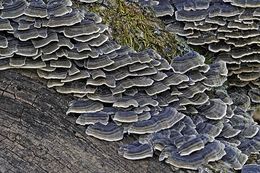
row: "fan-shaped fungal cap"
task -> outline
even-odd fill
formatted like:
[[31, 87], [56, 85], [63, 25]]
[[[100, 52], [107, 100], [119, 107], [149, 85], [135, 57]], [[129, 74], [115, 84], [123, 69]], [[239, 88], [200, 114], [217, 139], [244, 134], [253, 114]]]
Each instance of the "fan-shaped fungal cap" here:
[[61, 80], [48, 80], [47, 85], [48, 88], [51, 88], [57, 86], [62, 86], [65, 84], [59, 81]]
[[158, 73], [158, 69], [154, 67], [149, 68], [145, 69], [135, 72], [137, 75], [138, 76], [148, 76], [153, 75], [157, 73]]
[[61, 82], [70, 82], [81, 79], [85, 79], [89, 77], [90, 77], [90, 75], [88, 71], [86, 70], [81, 70], [81, 71], [73, 75], [69, 75], [64, 79], [61, 80]]
[[197, 170], [202, 164], [206, 164], [211, 161], [214, 161], [219, 160], [226, 154], [224, 150], [224, 144], [218, 141], [214, 141], [214, 142], [209, 143], [201, 150], [195, 152], [189, 155], [185, 156], [180, 156], [178, 152], [174, 151], [170, 153], [169, 153], [165, 156], [166, 160], [166, 162], [172, 165], [180, 168], [184, 168], [188, 169]]
[[181, 21], [191, 22], [204, 20], [206, 18], [207, 14], [207, 10], [203, 10], [189, 11], [182, 10], [180, 11], [176, 11], [175, 14], [176, 20]]
[[124, 67], [120, 68], [116, 70], [108, 72], [106, 72], [107, 76], [112, 76], [114, 77], [116, 81], [120, 81], [127, 78], [127, 77], [132, 76], [137, 76], [136, 73], [130, 73], [128, 68], [127, 67]]
[[41, 61], [40, 59], [33, 60], [28, 58], [26, 58], [25, 65], [24, 65], [19, 68], [30, 69], [40, 69], [46, 67], [46, 63]]
[[72, 12], [72, 9], [71, 8], [67, 6], [66, 2], [63, 0], [49, 0], [47, 4], [47, 11], [49, 16], [62, 16], [71, 12]]
[[98, 47], [105, 43], [107, 40], [108, 42], [109, 37], [104, 34], [101, 34], [100, 36], [89, 41], [88, 44], [93, 47]]
[[[197, 22], [192, 23], [191, 22], [189, 23], [185, 23], [184, 30], [188, 30], [190, 29], [192, 30], [205, 32], [209, 31], [213, 31], [218, 29], [218, 25], [206, 23], [204, 22], [198, 22], [200, 24], [195, 23]], [[202, 23], [204, 24], [201, 24]]]
[[152, 96], [163, 92], [169, 89], [170, 89], [170, 87], [161, 82], [154, 82], [153, 85], [149, 86], [146, 88], [145, 89], [146, 93], [150, 96]]
[[15, 54], [18, 50], [17, 49], [17, 44], [20, 43], [16, 40], [9, 40], [8, 38], [8, 47], [6, 48], [0, 48], [0, 56], [3, 57], [10, 57], [14, 55], [14, 52]]
[[73, 37], [73, 39], [79, 42], [80, 42], [84, 43], [89, 41], [100, 36], [100, 33], [96, 33], [89, 35], [85, 35]]
[[[102, 18], [97, 14], [92, 12], [89, 12], [85, 13], [85, 18], [93, 21], [98, 24], [100, 24], [100, 28], [101, 26], [103, 28], [104, 25], [99, 23], [103, 22], [102, 21]], [[102, 31], [105, 29], [101, 29]], [[108, 27], [107, 28], [108, 30]]]
[[166, 91], [166, 92], [161, 93], [157, 95], [157, 101], [159, 102], [159, 106], [167, 106], [171, 103], [175, 102], [179, 100], [177, 96], [173, 95], [172, 96], [170, 91]]
[[131, 88], [132, 86], [139, 87], [144, 87], [151, 86], [154, 82], [153, 80], [148, 77], [133, 77], [135, 78], [130, 79], [132, 78], [128, 78], [126, 79], [121, 83], [122, 85], [125, 89], [127, 88]]
[[178, 146], [178, 151], [179, 151], [181, 156], [184, 156], [189, 155], [194, 152], [197, 151], [198, 151], [204, 148], [206, 143], [208, 142], [208, 138], [205, 136], [201, 135], [201, 136], [196, 137], [189, 140], [187, 142], [183, 144], [179, 147]]
[[60, 87], [55, 87], [56, 91], [60, 93], [67, 94], [73, 93], [74, 94], [83, 94], [94, 93], [96, 89], [96, 88], [88, 86], [86, 87], [85, 83], [81, 81], [72, 81], [74, 82], [66, 83], [62, 86]]
[[190, 52], [182, 56], [180, 56], [173, 58], [171, 62], [171, 66], [173, 67], [174, 72], [183, 74], [184, 73], [190, 70], [199, 66], [205, 65], [204, 64], [205, 58], [197, 53], [193, 51]]
[[76, 43], [75, 47], [79, 53], [80, 52], [87, 50], [91, 51], [92, 50], [88, 44], [87, 42], [79, 42], [77, 43]]
[[62, 70], [58, 70], [49, 72], [41, 70], [39, 70], [38, 68], [37, 73], [39, 76], [39, 77], [47, 79], [65, 79], [67, 75], [67, 71]]
[[198, 82], [199, 83], [194, 84], [196, 85], [189, 86], [189, 87], [182, 90], [181, 88], [179, 91], [184, 94], [180, 95], [183, 97], [183, 96], [187, 98], [191, 98], [195, 96], [193, 95], [197, 95], [196, 94], [205, 92], [205, 90], [209, 90], [209, 88], [204, 85], [203, 84]]
[[8, 46], [8, 41], [6, 37], [1, 35], [0, 36], [0, 48], [7, 48]]
[[135, 99], [136, 99], [140, 107], [148, 106], [149, 105], [154, 107], [158, 106], [158, 101], [157, 101], [151, 97], [146, 94], [140, 93], [139, 93], [135, 95]]
[[97, 0], [80, 0], [80, 2], [89, 3], [93, 3], [99, 1]]
[[108, 123], [109, 117], [108, 113], [104, 112], [100, 111], [102, 112], [88, 113], [84, 113], [79, 116], [76, 121], [77, 124], [82, 125], [86, 125], [98, 123], [98, 122], [102, 124], [107, 125]]
[[208, 48], [210, 51], [215, 53], [224, 51], [225, 52], [229, 52], [231, 50], [231, 46], [227, 44], [224, 42], [219, 42], [217, 43], [213, 43], [208, 46]]
[[159, 4], [152, 6], [153, 11], [155, 12], [155, 16], [158, 17], [160, 17], [168, 15], [172, 16], [174, 13], [174, 9], [172, 5], [166, 0], [162, 0], [164, 1], [160, 1]]
[[229, 105], [232, 105], [233, 104], [233, 100], [231, 98], [225, 90], [223, 90], [219, 89], [215, 91], [215, 93], [218, 97], [219, 98], [225, 103]]
[[206, 73], [205, 72], [205, 76], [208, 77], [203, 81], [202, 82], [203, 84], [207, 86], [212, 87], [222, 86], [223, 84], [227, 79], [225, 76], [227, 75], [227, 70], [226, 65], [225, 65], [221, 63], [221, 64], [212, 65], [209, 67], [213, 67]]
[[47, 11], [47, 6], [44, 2], [43, 0], [31, 0], [28, 6], [25, 10], [25, 12], [24, 10], [25, 15], [32, 17], [35, 17], [44, 18], [48, 16]]
[[73, 62], [71, 67], [68, 71], [68, 75], [71, 76], [76, 74], [80, 72], [80, 71], [77, 66], [76, 66]]
[[224, 0], [224, 2], [231, 2], [232, 5], [241, 7], [245, 8], [247, 7], [251, 8], [255, 8], [260, 7], [260, 5], [259, 1], [255, 0]]
[[147, 120], [151, 118], [151, 113], [149, 112], [145, 112], [138, 114], [138, 121], [140, 121]]
[[216, 120], [221, 119], [226, 115], [227, 107], [227, 106], [222, 100], [218, 99], [210, 99], [210, 104], [208, 105], [204, 105], [200, 107], [200, 109], [201, 113], [207, 117], [209, 119], [211, 119]]
[[206, 103], [209, 99], [208, 95], [204, 93], [199, 93], [195, 95], [191, 98], [190, 99], [183, 97], [180, 96], [179, 106], [180, 104], [180, 106], [193, 105], [202, 105]]
[[185, 74], [189, 77], [190, 81], [197, 83], [195, 82], [198, 82], [204, 80], [206, 78], [202, 73], [197, 70], [193, 70], [189, 71]]
[[55, 16], [51, 17], [50, 18], [47, 23], [48, 28], [49, 27], [54, 27], [67, 26], [71, 26], [75, 27], [73, 25], [82, 21], [84, 17], [78, 10], [74, 10], [70, 13], [66, 14], [62, 16], [54, 17]]
[[12, 69], [10, 68], [12, 68], [9, 63], [10, 60], [8, 59], [0, 59], [0, 70]]
[[57, 60], [60, 58], [55, 54], [57, 53], [53, 53], [51, 54], [45, 54], [41, 55], [41, 60], [44, 62], [49, 62], [51, 60]]
[[238, 147], [238, 149], [242, 151], [245, 154], [249, 156], [251, 152], [252, 153], [258, 154], [260, 149], [260, 144], [259, 139], [244, 139], [239, 141], [241, 141], [241, 143]]
[[122, 146], [120, 148], [118, 152], [121, 155], [125, 158], [132, 160], [137, 160], [146, 158], [154, 156], [153, 155], [153, 149], [152, 145], [148, 144], [143, 144], [136, 142], [134, 143]]
[[[56, 52], [57, 56], [62, 57], [62, 56], [66, 56], [68, 59], [77, 60], [83, 60], [89, 58], [97, 58], [99, 54], [95, 51], [88, 51], [78, 52], [75, 48], [71, 50], [65, 49], [64, 51], [64, 49], [60, 52], [58, 51], [62, 49], [60, 49]], [[85, 61], [75, 61], [75, 62], [79, 67], [83, 67], [85, 65], [84, 62]]]
[[30, 26], [27, 30], [19, 31], [15, 30], [14, 35], [16, 37], [20, 39], [18, 40], [25, 41], [37, 38], [46, 38], [47, 36], [47, 30], [46, 28], [42, 28], [38, 29], [31, 26], [31, 28]]
[[58, 42], [59, 41], [57, 33], [53, 32], [47, 32], [47, 37], [43, 38], [40, 38], [32, 39], [32, 42], [36, 49], [37, 48], [43, 47], [45, 46], [54, 41], [54, 42]]
[[67, 112], [66, 113], [66, 114], [73, 113], [94, 113], [98, 111], [101, 111], [103, 108], [103, 104], [99, 102], [86, 99], [82, 100], [77, 100], [73, 101], [69, 104], [69, 108]]
[[241, 131], [241, 130], [233, 128], [231, 124], [227, 123], [224, 123], [224, 126], [222, 132], [221, 131], [220, 136], [222, 136], [226, 138], [233, 138], [233, 137], [238, 135]]
[[138, 107], [138, 103], [134, 98], [130, 97], [126, 97], [122, 98], [116, 101], [113, 105], [113, 107], [126, 108], [133, 106], [134, 107]]
[[115, 121], [129, 123], [133, 122], [137, 122], [138, 120], [138, 116], [136, 112], [132, 111], [117, 111], [113, 117], [111, 118]]
[[85, 64], [84, 66], [88, 69], [94, 69], [92, 70], [96, 69], [103, 68], [114, 64], [114, 61], [109, 58], [108, 56], [104, 55], [96, 59], [88, 58], [89, 59], [85, 60]]
[[240, 133], [239, 135], [244, 137], [245, 138], [252, 138], [257, 135], [257, 134], [259, 131], [259, 126], [255, 124], [248, 124], [250, 123], [246, 124], [237, 128], [242, 131]]
[[13, 29], [12, 25], [11, 25], [9, 20], [8, 19], [4, 19], [0, 18], [0, 31], [12, 31]]
[[188, 30], [184, 30], [183, 27], [184, 29], [184, 24], [180, 22], [173, 22], [175, 23], [168, 24], [165, 28], [166, 31], [175, 33], [176, 34], [180, 36], [189, 36], [194, 35], [194, 31], [190, 29]]
[[210, 123], [204, 122], [199, 122], [201, 123], [197, 124], [196, 129], [199, 133], [200, 131], [200, 134], [204, 134], [213, 139], [218, 136], [221, 132], [223, 128], [223, 123], [219, 123], [214, 125]]
[[232, 146], [228, 144], [228, 142], [223, 143], [225, 144], [225, 149], [226, 155], [222, 157], [222, 159], [220, 160], [222, 160], [227, 164], [232, 165], [230, 166], [236, 170], [240, 170], [247, 160], [248, 158], [248, 156], [247, 156], [240, 151], [240, 150], [235, 147]]
[[12, 0], [14, 1], [10, 4], [5, 4], [3, 9], [1, 11], [0, 17], [4, 19], [8, 19], [9, 17], [9, 19], [16, 18], [24, 14], [24, 11], [27, 7], [27, 2], [24, 0]]
[[106, 91], [100, 92], [94, 90], [94, 92], [92, 93], [87, 94], [87, 96], [89, 99], [99, 101], [105, 103], [112, 103], [116, 102], [119, 98], [123, 98], [122, 97], [120, 94], [114, 95], [113, 96], [109, 90]]
[[103, 54], [109, 54], [115, 51], [120, 49], [121, 47], [122, 46], [118, 44], [114, 41], [110, 40], [106, 42], [100, 46], [101, 47], [96, 48], [97, 52], [102, 55]]
[[58, 34], [58, 40], [59, 38], [58, 45], [60, 47], [66, 47], [70, 49], [73, 49], [74, 47], [74, 45], [69, 38], [67, 38], [64, 36], [60, 34], [59, 36]]
[[165, 70], [170, 70], [171, 68], [171, 67], [167, 60], [165, 59], [160, 59], [158, 60], [160, 63], [161, 64], [155, 67], [160, 71]]
[[100, 69], [98, 69], [90, 71], [91, 76], [93, 79], [100, 78], [101, 77], [106, 78], [106, 75], [104, 71]]
[[50, 63], [50, 67], [61, 68], [70, 68], [72, 65], [71, 61], [66, 59], [59, 59], [57, 60], [51, 60]]
[[256, 80], [260, 78], [260, 73], [258, 72], [243, 72], [237, 75], [237, 77], [242, 81], [247, 81], [245, 82], [252, 81]]
[[248, 165], [244, 165], [242, 169], [241, 173], [255, 173], [260, 172], [260, 165], [254, 164], [246, 164]]
[[183, 82], [187, 82], [189, 81], [189, 77], [183, 74], [173, 73], [169, 73], [167, 78], [164, 79], [163, 82], [165, 84], [168, 86], [174, 85], [178, 85], [182, 83]]
[[51, 43], [45, 46], [40, 49], [44, 55], [54, 54], [57, 50], [61, 47], [58, 42], [51, 42]]
[[69, 27], [66, 27], [64, 30], [64, 35], [67, 37], [71, 38], [79, 36], [86, 36], [91, 35], [96, 33], [101, 29], [97, 27], [95, 23], [91, 22], [87, 22], [89, 23], [80, 24]]
[[11, 57], [10, 60], [9, 64], [11, 65], [9, 66], [16, 67], [20, 67], [24, 66], [26, 62], [26, 58], [24, 57]]
[[211, 32], [208, 32], [204, 34], [200, 34], [196, 37], [192, 37], [187, 39], [187, 43], [193, 45], [203, 45], [215, 43], [219, 42], [219, 40], [216, 35], [217, 34], [215, 34]]
[[134, 72], [148, 68], [149, 68], [149, 65], [148, 64], [134, 63], [136, 64], [132, 64], [128, 66], [130, 72]]
[[31, 42], [32, 41], [29, 41], [25, 42], [19, 42], [19, 43], [16, 48], [17, 48], [16, 54], [19, 55], [28, 57], [32, 57], [37, 55], [39, 50], [35, 48]]
[[162, 72], [159, 72], [155, 74], [150, 76], [152, 80], [157, 81], [161, 81], [165, 79], [166, 77], [167, 79], [167, 75], [166, 74]]
[[248, 94], [250, 97], [252, 102], [256, 103], [260, 103], [260, 89], [258, 88], [259, 89], [256, 88], [254, 89], [250, 89]]
[[112, 77], [114, 76], [110, 76], [106, 78], [102, 78], [92, 79], [91, 78], [87, 79], [87, 85], [99, 86], [104, 85], [105, 85], [111, 88], [115, 88], [116, 86], [116, 82], [114, 78]]
[[113, 59], [114, 63], [108, 67], [105, 68], [106, 71], [113, 71], [122, 67], [133, 64], [138, 62], [139, 60], [135, 58], [135, 59], [128, 55], [124, 55], [120, 56], [117, 56], [117, 57]]
[[183, 118], [185, 117], [185, 115], [181, 113], [177, 112], [177, 110], [173, 108], [169, 107], [165, 107], [160, 113], [159, 111], [159, 115], [152, 116], [152, 118], [151, 119], [138, 122], [134, 123], [129, 127], [128, 132], [129, 133], [140, 134], [153, 133], [161, 130], [166, 129], [171, 127]]
[[123, 139], [123, 127], [118, 126], [114, 123], [113, 122], [109, 122], [109, 123], [105, 125], [100, 123], [96, 123], [92, 125], [89, 125], [86, 130], [86, 134], [102, 140], [111, 141], [118, 141]]

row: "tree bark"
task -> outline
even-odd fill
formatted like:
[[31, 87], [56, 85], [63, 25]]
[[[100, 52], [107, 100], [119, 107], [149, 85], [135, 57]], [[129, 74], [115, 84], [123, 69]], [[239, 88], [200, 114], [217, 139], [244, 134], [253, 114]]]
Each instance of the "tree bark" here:
[[57, 172], [68, 173], [72, 172], [79, 173], [151, 173], [168, 173], [172, 171], [167, 164], [158, 161], [158, 157], [135, 161], [128, 160], [118, 155], [117, 151], [120, 144], [135, 140], [131, 137], [119, 142], [106, 142], [84, 135], [85, 127], [75, 125], [76, 117], [65, 115], [68, 103], [74, 97], [57, 93], [52, 89], [47, 89], [45, 81], [36, 77], [34, 73], [26, 73], [27, 75], [16, 70], [10, 70], [6, 71], [0, 71], [0, 173], [11, 172], [20, 173], [24, 172], [28, 173], [53, 172]]

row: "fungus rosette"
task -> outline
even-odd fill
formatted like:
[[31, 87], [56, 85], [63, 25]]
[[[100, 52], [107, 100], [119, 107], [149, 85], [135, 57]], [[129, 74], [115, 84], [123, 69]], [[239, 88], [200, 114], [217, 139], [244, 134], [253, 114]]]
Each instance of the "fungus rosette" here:
[[[37, 69], [38, 76], [47, 80], [48, 87], [56, 89], [57, 93], [72, 94], [78, 98], [70, 103], [67, 114], [78, 114], [77, 124], [86, 126], [86, 134], [102, 140], [113, 141], [119, 141], [128, 135], [135, 134], [139, 136], [139, 140], [131, 144], [123, 145], [119, 150], [119, 154], [128, 159], [142, 159], [154, 156], [154, 151], [158, 151], [160, 161], [164, 161], [178, 168], [197, 170], [203, 169], [208, 163], [217, 162], [224, 163], [228, 169], [241, 170], [250, 154], [259, 154], [260, 146], [260, 136], [259, 127], [248, 112], [248, 107], [239, 105], [239, 99], [236, 100], [236, 95], [230, 97], [225, 90], [213, 89], [220, 86], [227, 80], [227, 68], [224, 60], [209, 65], [205, 64], [205, 57], [194, 51], [190, 51], [183, 55], [173, 58], [171, 64], [153, 50], [148, 50], [137, 52], [130, 48], [118, 44], [110, 38], [107, 32], [108, 27], [101, 23], [101, 18], [93, 13], [73, 8], [71, 0], [51, 0], [46, 3], [41, 0], [3, 0], [0, 5], [0, 61], [0, 70], [15, 68]], [[259, 101], [259, 92], [256, 88], [250, 92], [251, 97]], [[94, 2], [90, 0], [85, 2], [89, 3]], [[165, 14], [162, 11], [159, 15]], [[167, 13], [172, 14], [171, 10]]]
[[[167, 26], [167, 30], [174, 33], [179, 36], [184, 37], [189, 45], [204, 47], [208, 51], [212, 52], [215, 60], [221, 60], [226, 62], [229, 72], [228, 74], [229, 78], [228, 82], [230, 86], [242, 87], [249, 85], [253, 90], [257, 89], [259, 93], [260, 67], [260, 39], [259, 23], [260, 17], [260, 1], [256, 0], [185, 0], [169, 0], [149, 1], [139, 0], [139, 3], [144, 6], [151, 6], [156, 16], [161, 18]], [[252, 102], [259, 103], [253, 96], [252, 98]]]

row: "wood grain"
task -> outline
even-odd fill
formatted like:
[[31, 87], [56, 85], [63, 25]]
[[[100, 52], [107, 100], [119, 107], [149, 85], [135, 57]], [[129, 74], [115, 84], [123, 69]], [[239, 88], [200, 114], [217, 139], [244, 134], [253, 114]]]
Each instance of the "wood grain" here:
[[0, 172], [39, 173], [44, 172], [81, 173], [167, 173], [172, 172], [168, 165], [158, 161], [158, 156], [152, 158], [139, 161], [133, 161], [127, 160], [118, 155], [117, 150], [121, 144], [135, 140], [131, 136], [123, 141], [111, 143], [99, 140], [85, 135], [85, 127], [75, 125], [76, 117], [65, 115], [68, 103], [73, 97], [56, 93], [53, 89], [48, 89], [45, 82], [35, 77], [34, 73], [26, 73], [27, 75], [22, 74], [21, 71], [14, 70], [0, 71]]

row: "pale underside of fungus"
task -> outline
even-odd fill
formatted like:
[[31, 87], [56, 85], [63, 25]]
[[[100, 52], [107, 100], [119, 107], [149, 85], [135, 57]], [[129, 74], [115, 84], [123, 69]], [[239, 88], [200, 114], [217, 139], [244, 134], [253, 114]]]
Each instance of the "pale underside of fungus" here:
[[[253, 119], [247, 107], [239, 105], [238, 93], [230, 95], [224, 90], [218, 89], [227, 79], [229, 73], [226, 61], [218, 61], [211, 64], [205, 64], [205, 57], [194, 51], [189, 52], [173, 58], [170, 64], [154, 50], [149, 49], [139, 53], [128, 47], [122, 46], [114, 41], [107, 32], [108, 28], [96, 14], [74, 8], [70, 0], [50, 0], [46, 3], [42, 0], [5, 0], [0, 3], [0, 70], [16, 68], [35, 69], [40, 77], [48, 80], [48, 87], [56, 89], [57, 93], [72, 94], [78, 98], [70, 103], [67, 113], [79, 115], [75, 123], [86, 126], [86, 134], [102, 140], [111, 141], [119, 141], [128, 135], [135, 134], [139, 136], [139, 140], [131, 144], [123, 145], [119, 150], [119, 154], [128, 159], [135, 160], [154, 156], [158, 150], [160, 161], [164, 161], [175, 167], [190, 170], [201, 170], [205, 165], [221, 162], [227, 169], [240, 170], [251, 154], [259, 154], [260, 148], [260, 135], [259, 126]], [[193, 5], [184, 8], [176, 5], [178, 19], [186, 21], [200, 21], [205, 19], [208, 13], [200, 12], [191, 18], [187, 9], [193, 9]], [[158, 16], [168, 15], [173, 16], [174, 8], [168, 1], [162, 1], [163, 8], [157, 7]], [[252, 101], [259, 103], [259, 88], [251, 88], [250, 95]], [[238, 6], [238, 10], [226, 11], [222, 14], [228, 17], [239, 14], [241, 10]], [[201, 1], [197, 7], [201, 10], [207, 10], [211, 4]], [[232, 4], [241, 4], [248, 8], [253, 4], [246, 4], [241, 1], [232, 1]], [[86, 3], [92, 3], [94, 0], [80, 0]], [[249, 77], [245, 74], [239, 73], [240, 77]], [[207, 42], [212, 42], [209, 37]], [[259, 169], [253, 166], [252, 169]]]

